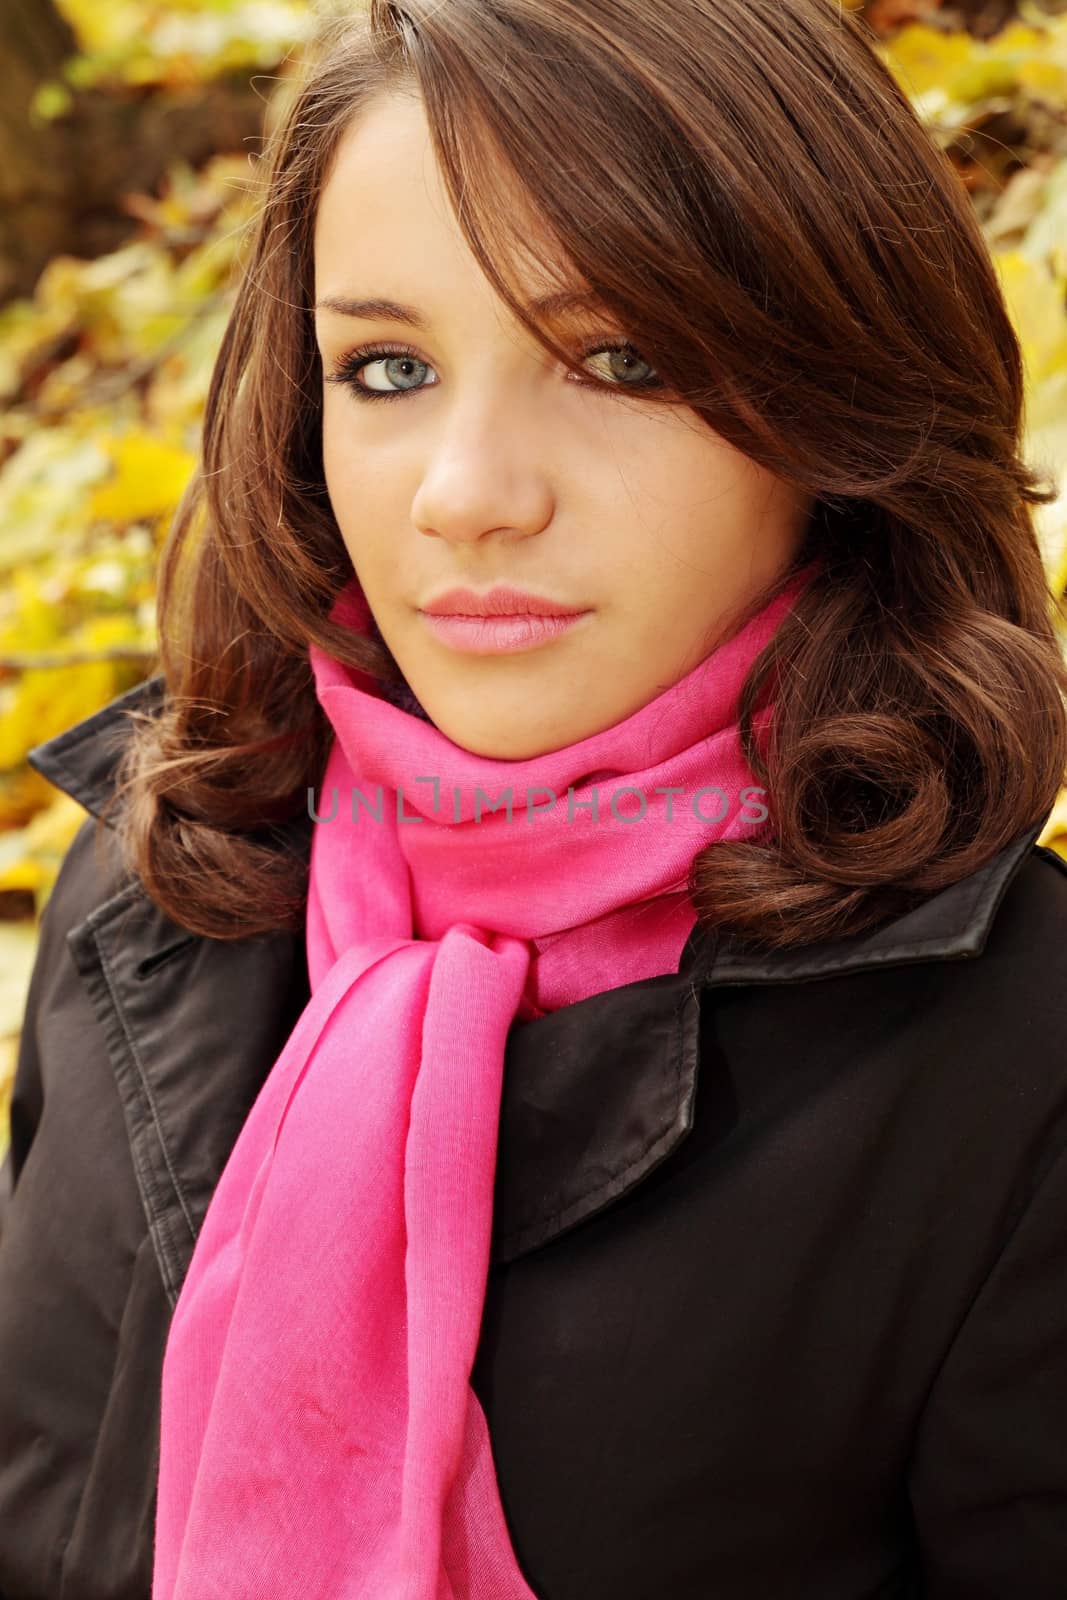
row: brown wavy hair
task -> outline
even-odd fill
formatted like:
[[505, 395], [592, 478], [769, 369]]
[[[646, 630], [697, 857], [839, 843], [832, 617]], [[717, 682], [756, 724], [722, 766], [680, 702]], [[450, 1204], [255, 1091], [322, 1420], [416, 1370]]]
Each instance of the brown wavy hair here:
[[[137, 718], [121, 764], [116, 836], [151, 898], [184, 928], [222, 939], [303, 926], [308, 855], [282, 843], [324, 769], [331, 731], [313, 691], [308, 642], [390, 683], [403, 678], [383, 643], [328, 623], [327, 612], [353, 570], [326, 497], [321, 451], [321, 368], [312, 328], [314, 209], [342, 133], [380, 91], [420, 94], [458, 221], [484, 273], [521, 323], [568, 369], [591, 375], [524, 307], [516, 265], [534, 246], [516, 232], [508, 184], [522, 186], [557, 251], [546, 274], [567, 262], [629, 329], [678, 397], [739, 451], [817, 497], [803, 547], [778, 582], [753, 599], [748, 617], [815, 556], [819, 572], [750, 672], [740, 706], [744, 752], [766, 791], [775, 833], [769, 844], [717, 842], [694, 857], [689, 888], [701, 922], [763, 948], [793, 947], [865, 929], [965, 876], [1050, 812], [1067, 767], [1066, 672], [1031, 510], [1056, 494], [1020, 457], [1024, 389], [1020, 351], [979, 224], [963, 185], [881, 60], [867, 26], [832, 0], [371, 0], [358, 16], [326, 23], [264, 152], [262, 202], [207, 398], [201, 459], [162, 553], [158, 599], [164, 695], [158, 711]], [[772, 693], [776, 710], [771, 742], [757, 748], [750, 719]]]

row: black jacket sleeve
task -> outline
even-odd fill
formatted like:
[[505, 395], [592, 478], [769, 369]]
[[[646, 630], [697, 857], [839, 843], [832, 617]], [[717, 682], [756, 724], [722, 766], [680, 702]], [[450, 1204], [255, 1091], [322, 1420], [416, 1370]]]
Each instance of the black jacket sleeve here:
[[1030, 1197], [944, 1361], [924, 1409], [911, 1471], [911, 1498], [922, 1553], [926, 1600], [1062, 1600], [1067, 1594], [1067, 1110], [1053, 1130]]

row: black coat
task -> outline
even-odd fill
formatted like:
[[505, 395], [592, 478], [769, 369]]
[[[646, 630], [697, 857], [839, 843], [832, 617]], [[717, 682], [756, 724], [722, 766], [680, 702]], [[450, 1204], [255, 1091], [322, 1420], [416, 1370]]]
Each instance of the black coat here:
[[[789, 954], [761, 955], [693, 933], [676, 974], [628, 984], [512, 1028], [505, 1065], [492, 1260], [473, 1384], [488, 1418], [504, 1509], [519, 1562], [541, 1600], [1065, 1600], [1067, 1577], [1067, 866], [1030, 831], [968, 879], [873, 932]], [[88, 818], [73, 842], [44, 915], [17, 1068], [0, 1237], [0, 1594], [7, 1600], [149, 1600], [158, 1452], [159, 1382], [167, 1326], [214, 1186], [251, 1103], [308, 997], [302, 938], [280, 934], [225, 943], [188, 935], [118, 871], [112, 840], [98, 861]], [[96, 814], [108, 794], [127, 707], [152, 701], [158, 677], [33, 752], [33, 765]]]

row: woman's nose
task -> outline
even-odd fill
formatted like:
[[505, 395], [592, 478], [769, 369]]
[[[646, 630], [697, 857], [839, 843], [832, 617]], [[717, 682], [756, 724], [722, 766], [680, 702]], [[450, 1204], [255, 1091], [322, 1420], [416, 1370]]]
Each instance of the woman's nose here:
[[540, 456], [518, 430], [484, 425], [476, 429], [469, 426], [442, 439], [428, 459], [412, 505], [413, 524], [420, 532], [455, 542], [473, 542], [493, 532], [509, 532], [521, 537], [541, 531], [552, 518], [554, 498], [549, 475]]

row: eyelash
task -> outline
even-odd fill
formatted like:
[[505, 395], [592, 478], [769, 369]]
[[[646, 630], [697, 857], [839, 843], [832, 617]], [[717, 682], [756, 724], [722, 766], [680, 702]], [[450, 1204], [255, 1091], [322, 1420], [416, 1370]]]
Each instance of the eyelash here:
[[[340, 359], [325, 381], [347, 387], [357, 400], [374, 402], [401, 399], [437, 385], [430, 384], [407, 390], [371, 390], [359, 384], [356, 379], [364, 367], [382, 359], [409, 359], [426, 366], [412, 347], [403, 345], [382, 345], [376, 344], [355, 349]], [[579, 386], [595, 389], [643, 392], [664, 387], [663, 380], [651, 369], [655, 375], [638, 383], [628, 384], [588, 383], [576, 380]], [[595, 354], [631, 354], [643, 360], [635, 346], [627, 341], [593, 343], [582, 352], [580, 360], [585, 361]]]

